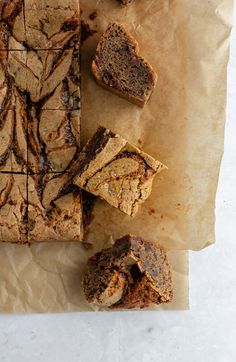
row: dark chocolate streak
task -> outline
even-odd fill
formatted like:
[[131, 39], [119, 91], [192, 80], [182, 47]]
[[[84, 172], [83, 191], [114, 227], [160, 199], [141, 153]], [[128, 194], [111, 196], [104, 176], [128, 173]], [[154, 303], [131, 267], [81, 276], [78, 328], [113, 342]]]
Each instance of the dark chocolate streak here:
[[[17, 138], [16, 127], [16, 111], [14, 107], [11, 111], [12, 113], [13, 111], [13, 121], [11, 135], [11, 139], [7, 149], [5, 151], [0, 157], [0, 166], [4, 165], [11, 154], [11, 152], [13, 152], [15, 156], [17, 163], [22, 166], [26, 166], [27, 162], [24, 158], [20, 151], [18, 142]], [[4, 125], [7, 120], [8, 113], [8, 109], [0, 111], [0, 129], [5, 126]], [[25, 119], [25, 124], [23, 121], [23, 130], [26, 140], [27, 138], [27, 122]]]
[[[126, 151], [120, 153], [109, 162], [101, 168], [98, 170], [96, 172], [92, 177], [93, 178], [97, 174], [102, 171], [102, 169], [108, 166], [118, 159], [126, 158], [128, 159], [132, 158], [133, 159], [139, 163], [140, 171], [140, 176], [141, 174], [140, 180], [140, 184], [143, 182], [154, 173], [154, 171], [146, 162], [142, 157], [142, 156], [134, 152]], [[131, 178], [137, 174], [137, 171], [135, 171], [129, 174], [130, 175], [120, 177], [118, 176], [115, 178], [118, 180], [124, 178]], [[90, 179], [87, 179], [84, 185], [85, 189]], [[105, 183], [109, 183], [109, 182], [111, 178], [102, 181]]]
[[[38, 165], [38, 172], [46, 173], [51, 171], [50, 165], [47, 159], [46, 148], [45, 144], [41, 138], [39, 130], [40, 120], [41, 114], [44, 109], [45, 104], [55, 92], [56, 90], [55, 88], [52, 92], [46, 95], [38, 102], [32, 102], [29, 95], [26, 91], [27, 103], [27, 109], [31, 110], [35, 109], [36, 113], [37, 125], [37, 140], [36, 140], [29, 126], [28, 146], [32, 153], [36, 158]], [[80, 96], [75, 101], [75, 105], [78, 107], [74, 107], [74, 104], [70, 105], [70, 94], [67, 76], [63, 81], [63, 84], [61, 96], [62, 104], [66, 109], [71, 110], [78, 108], [80, 101]], [[66, 141], [67, 145], [72, 146], [76, 145], [76, 140], [71, 128], [71, 119], [69, 111], [65, 113], [67, 114], [66, 134]], [[57, 53], [53, 61], [53, 65], [50, 74], [47, 76], [49, 77], [63, 59], [64, 53], [64, 49]], [[80, 85], [80, 78], [76, 75], [73, 63], [73, 60], [69, 72], [69, 76], [73, 83]], [[29, 124], [34, 122], [33, 117], [28, 113], [28, 120]], [[38, 149], [37, 145], [38, 140], [41, 149]], [[32, 172], [34, 170], [29, 170]]]
[[18, 1], [14, 3], [14, 6], [11, 13], [6, 17], [3, 16], [4, 12], [7, 12], [7, 6], [9, 6], [13, 5], [13, 1], [8, 0], [4, 2], [0, 12], [1, 16], [1, 20], [3, 20], [5, 21], [12, 27], [17, 16], [18, 16], [22, 9], [24, 4], [24, 0], [18, 0]]
[[[0, 196], [0, 210], [8, 201], [8, 196], [9, 196], [12, 189], [13, 184], [11, 181], [2, 191], [1, 189]], [[6, 189], [6, 194], [4, 199], [2, 199], [2, 194]]]
[[[13, 151], [16, 158], [16, 160], [18, 164], [23, 166], [27, 166], [27, 160], [25, 160], [20, 151], [17, 139], [16, 126], [17, 128], [16, 121], [16, 111], [17, 110], [13, 109], [14, 118], [13, 131]], [[23, 127], [25, 138], [26, 139], [27, 139], [27, 120], [25, 120], [26, 122], [23, 122], [24, 127]]]
[[86, 170], [89, 165], [90, 162], [95, 159], [97, 154], [104, 148], [109, 140], [110, 139], [115, 137], [116, 135], [115, 134], [111, 132], [107, 132], [107, 129], [103, 128], [104, 127], [99, 127], [98, 131], [96, 133], [82, 151], [78, 156], [78, 157], [75, 162], [76, 163], [72, 163], [68, 171], [69, 171], [71, 175], [71, 179], [73, 179], [76, 175], [80, 175]]

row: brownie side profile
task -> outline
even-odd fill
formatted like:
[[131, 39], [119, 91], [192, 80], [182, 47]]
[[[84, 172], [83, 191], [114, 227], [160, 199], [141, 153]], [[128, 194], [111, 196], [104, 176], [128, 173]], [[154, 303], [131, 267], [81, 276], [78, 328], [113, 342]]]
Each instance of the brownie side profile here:
[[149, 196], [151, 192], [153, 180], [156, 174], [162, 171], [165, 167], [164, 165], [136, 147], [128, 143], [125, 139], [105, 128], [100, 127], [81, 152], [75, 165], [73, 183], [79, 187], [103, 199], [113, 206], [119, 209], [129, 215], [134, 216], [140, 206]]
[[92, 73], [99, 84], [120, 96], [142, 107], [146, 104], [152, 93], [156, 85], [157, 79], [157, 75], [149, 63], [143, 58], [139, 56], [139, 46], [135, 39], [120, 25], [116, 23], [112, 23], [102, 36], [97, 47], [95, 57], [92, 63]]
[[168, 303], [172, 301], [173, 297], [172, 274], [166, 251], [163, 247], [154, 243], [138, 237], [127, 235], [122, 238], [117, 240], [113, 246], [98, 253], [89, 259], [83, 283], [85, 296], [88, 302], [103, 307], [108, 307], [113, 309], [120, 308], [128, 309], [135, 308], [143, 308], [148, 306], [152, 303], [157, 304]]

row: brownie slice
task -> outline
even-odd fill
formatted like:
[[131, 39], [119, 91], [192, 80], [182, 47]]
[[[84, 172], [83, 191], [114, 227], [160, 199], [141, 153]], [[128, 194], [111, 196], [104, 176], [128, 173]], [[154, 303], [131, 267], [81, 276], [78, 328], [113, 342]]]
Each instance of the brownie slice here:
[[117, 240], [113, 246], [98, 253], [89, 259], [86, 272], [83, 283], [85, 296], [89, 303], [92, 303], [100, 306], [114, 308], [143, 308], [148, 306], [152, 303], [156, 304], [167, 303], [171, 302], [173, 297], [172, 276], [171, 269], [165, 249], [161, 246], [138, 237], [127, 235], [122, 238]]
[[150, 195], [152, 188], [152, 183], [155, 175], [165, 168], [163, 164], [129, 143], [119, 135], [112, 132], [105, 128], [100, 127], [81, 152], [75, 164], [72, 173], [74, 177], [73, 183], [96, 196], [98, 196], [105, 200], [110, 204], [127, 214], [133, 216], [138, 210], [139, 205], [143, 203]]
[[142, 107], [147, 103], [156, 85], [157, 79], [157, 75], [149, 63], [143, 58], [139, 56], [139, 46], [135, 39], [120, 25], [116, 23], [112, 23], [102, 36], [98, 44], [94, 60], [92, 63], [92, 72], [99, 84], [120, 96]]

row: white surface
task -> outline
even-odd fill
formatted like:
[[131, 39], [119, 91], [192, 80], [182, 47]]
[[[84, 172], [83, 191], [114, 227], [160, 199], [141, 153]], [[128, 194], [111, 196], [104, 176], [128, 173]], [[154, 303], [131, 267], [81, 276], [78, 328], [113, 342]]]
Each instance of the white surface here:
[[158, 312], [94, 314], [76, 314], [9, 316], [0, 315], [0, 362], [101, 362], [153, 362], [236, 362], [236, 211], [236, 31], [234, 31], [232, 42], [231, 60], [229, 68], [229, 96], [228, 119], [226, 133], [225, 155], [222, 167], [217, 206], [217, 244], [199, 253], [192, 253], [190, 257], [191, 272], [190, 277], [190, 284], [191, 312]]

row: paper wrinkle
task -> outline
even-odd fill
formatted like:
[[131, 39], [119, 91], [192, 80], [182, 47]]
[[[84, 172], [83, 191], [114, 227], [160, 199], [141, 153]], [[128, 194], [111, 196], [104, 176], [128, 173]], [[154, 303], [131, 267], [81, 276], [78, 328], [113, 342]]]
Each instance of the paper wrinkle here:
[[[183, 250], [198, 250], [213, 243], [215, 239], [214, 232], [215, 217], [214, 212], [216, 191], [220, 164], [223, 152], [226, 88], [226, 68], [228, 60], [229, 38], [232, 25], [232, 0], [182, 0], [136, 1], [126, 8], [121, 8], [116, 0], [81, 0], [82, 18], [99, 32], [84, 42], [82, 49], [82, 144], [85, 144], [100, 124], [119, 134], [168, 166], [168, 170], [158, 175], [154, 182], [152, 194], [140, 209], [136, 218], [131, 218], [100, 200], [96, 204], [93, 221], [85, 241], [93, 243], [94, 247], [87, 251], [80, 243], [52, 243], [33, 245], [31, 249], [27, 247], [2, 243], [0, 247], [0, 311], [13, 313], [18, 312], [35, 312], [90, 311], [98, 308], [89, 306], [85, 301], [82, 289], [82, 279], [88, 257], [105, 247], [109, 247], [113, 240], [127, 233], [136, 234], [164, 245], [169, 251], [170, 260], [173, 267], [174, 289], [174, 301], [170, 305], [152, 306], [150, 310], [188, 309], [188, 252]], [[98, 86], [91, 75], [90, 67], [100, 35], [106, 28], [109, 22], [119, 21], [132, 33], [139, 43], [140, 55], [147, 59], [158, 73], [157, 87], [145, 108], [141, 109]], [[93, 21], [89, 20], [89, 15], [96, 10], [97, 18]]]

